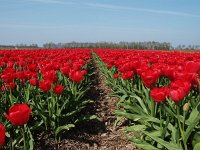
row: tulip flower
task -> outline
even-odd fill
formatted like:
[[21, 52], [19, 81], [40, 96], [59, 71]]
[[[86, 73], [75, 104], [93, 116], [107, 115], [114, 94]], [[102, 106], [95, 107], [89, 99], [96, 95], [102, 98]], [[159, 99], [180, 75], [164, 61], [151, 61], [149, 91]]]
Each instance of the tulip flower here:
[[166, 98], [168, 95], [168, 88], [169, 87], [165, 86], [161, 88], [155, 88], [150, 90], [150, 94], [154, 101], [159, 102], [163, 102]]
[[32, 111], [27, 104], [17, 104], [9, 108], [8, 114], [4, 113], [4, 116], [15, 126], [21, 126], [25, 124], [27, 124], [28, 120], [29, 120], [31, 111]]
[[70, 73], [70, 77], [73, 81], [78, 83], [81, 82], [82, 78], [83, 80], [83, 75], [81, 71], [73, 71]]
[[116, 80], [119, 76], [116, 72], [113, 76]]
[[38, 80], [35, 78], [31, 78], [30, 81], [29, 81], [32, 86], [34, 86], [38, 85]]
[[145, 86], [148, 88], [149, 88], [154, 84], [155, 84], [158, 78], [157, 72], [152, 70], [147, 70], [141, 74], [141, 77]]
[[51, 89], [51, 84], [53, 83], [49, 80], [42, 80], [44, 81], [40, 81], [39, 86], [39, 87], [42, 91], [47, 92]]
[[129, 80], [133, 78], [134, 74], [134, 72], [132, 71], [126, 71], [128, 72], [121, 73], [122, 78], [125, 80]]
[[175, 89], [170, 89], [169, 92], [169, 96], [174, 102], [178, 102], [182, 100], [183, 100], [184, 96], [185, 98], [184, 92], [182, 88], [181, 88], [174, 90]]
[[54, 86], [53, 90], [55, 94], [62, 94], [62, 93], [64, 89], [62, 85], [58, 84]]
[[198, 63], [193, 61], [190, 61], [186, 62], [185, 66], [185, 70], [189, 73], [197, 73], [200, 69], [200, 63]]

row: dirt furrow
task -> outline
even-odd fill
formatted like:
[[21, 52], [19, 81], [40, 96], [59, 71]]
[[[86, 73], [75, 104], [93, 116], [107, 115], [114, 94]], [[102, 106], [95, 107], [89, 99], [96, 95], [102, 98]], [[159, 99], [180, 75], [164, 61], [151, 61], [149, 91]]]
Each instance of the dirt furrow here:
[[94, 63], [93, 73], [94, 71], [95, 73], [92, 78], [91, 88], [88, 92], [86, 96], [88, 99], [92, 99], [94, 102], [94, 104], [89, 106], [85, 109], [83, 113], [89, 114], [93, 114], [97, 115], [100, 120], [98, 121], [90, 121], [82, 123], [77, 126], [73, 129], [65, 133], [60, 143], [56, 144], [54, 141], [49, 138], [45, 139], [46, 138], [41, 138], [39, 144], [37, 144], [38, 149], [48, 149], [71, 150], [134, 150], [136, 149], [125, 137], [123, 133], [123, 127], [120, 127], [116, 130], [113, 129], [114, 122], [116, 118], [114, 112], [117, 100], [117, 98], [111, 97], [109, 95], [112, 91], [105, 85], [103, 76], [99, 73], [98, 69]]

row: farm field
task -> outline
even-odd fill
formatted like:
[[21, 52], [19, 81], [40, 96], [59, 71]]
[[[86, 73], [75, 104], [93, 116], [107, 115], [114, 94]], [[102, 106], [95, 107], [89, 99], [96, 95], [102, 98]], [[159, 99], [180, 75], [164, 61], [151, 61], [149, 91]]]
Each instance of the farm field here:
[[151, 50], [138, 50], [108, 49], [71, 48], [67, 49], [44, 49], [0, 50], [0, 93], [1, 97], [0, 110], [0, 145], [2, 149], [22, 149], [26, 150], [37, 149], [121, 149], [127, 150], [140, 149], [152, 150], [157, 149], [180, 150], [200, 149], [200, 52], [195, 52]]

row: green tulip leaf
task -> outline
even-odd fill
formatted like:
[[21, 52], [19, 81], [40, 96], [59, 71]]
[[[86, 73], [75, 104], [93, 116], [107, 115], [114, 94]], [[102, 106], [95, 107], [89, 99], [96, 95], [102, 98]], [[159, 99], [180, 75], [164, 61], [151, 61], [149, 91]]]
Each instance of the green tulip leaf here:
[[193, 150], [200, 150], [200, 143], [198, 143], [195, 145]]
[[183, 149], [179, 147], [179, 145], [172, 144], [168, 142], [167, 142], [160, 138], [152, 134], [149, 134], [151, 133], [144, 131], [140, 131], [143, 133], [148, 136], [152, 139], [157, 142], [161, 145], [168, 149], [169, 150], [181, 150]]
[[56, 129], [55, 133], [56, 137], [61, 131], [66, 130], [70, 130], [70, 129], [75, 127], [75, 125], [73, 124], [66, 124], [68, 125], [61, 126]]
[[188, 120], [186, 121], [190, 122], [190, 124], [187, 128], [185, 132], [185, 136], [184, 141], [186, 143], [193, 130], [198, 123], [199, 123], [200, 119], [200, 103], [195, 107], [197, 108], [193, 109]]

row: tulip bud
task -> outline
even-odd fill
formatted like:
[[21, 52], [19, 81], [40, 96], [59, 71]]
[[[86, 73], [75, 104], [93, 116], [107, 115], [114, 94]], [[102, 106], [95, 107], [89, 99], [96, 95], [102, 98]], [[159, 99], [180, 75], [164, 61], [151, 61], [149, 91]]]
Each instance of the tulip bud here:
[[188, 111], [189, 107], [189, 103], [185, 103], [183, 107], [184, 112], [185, 111]]

